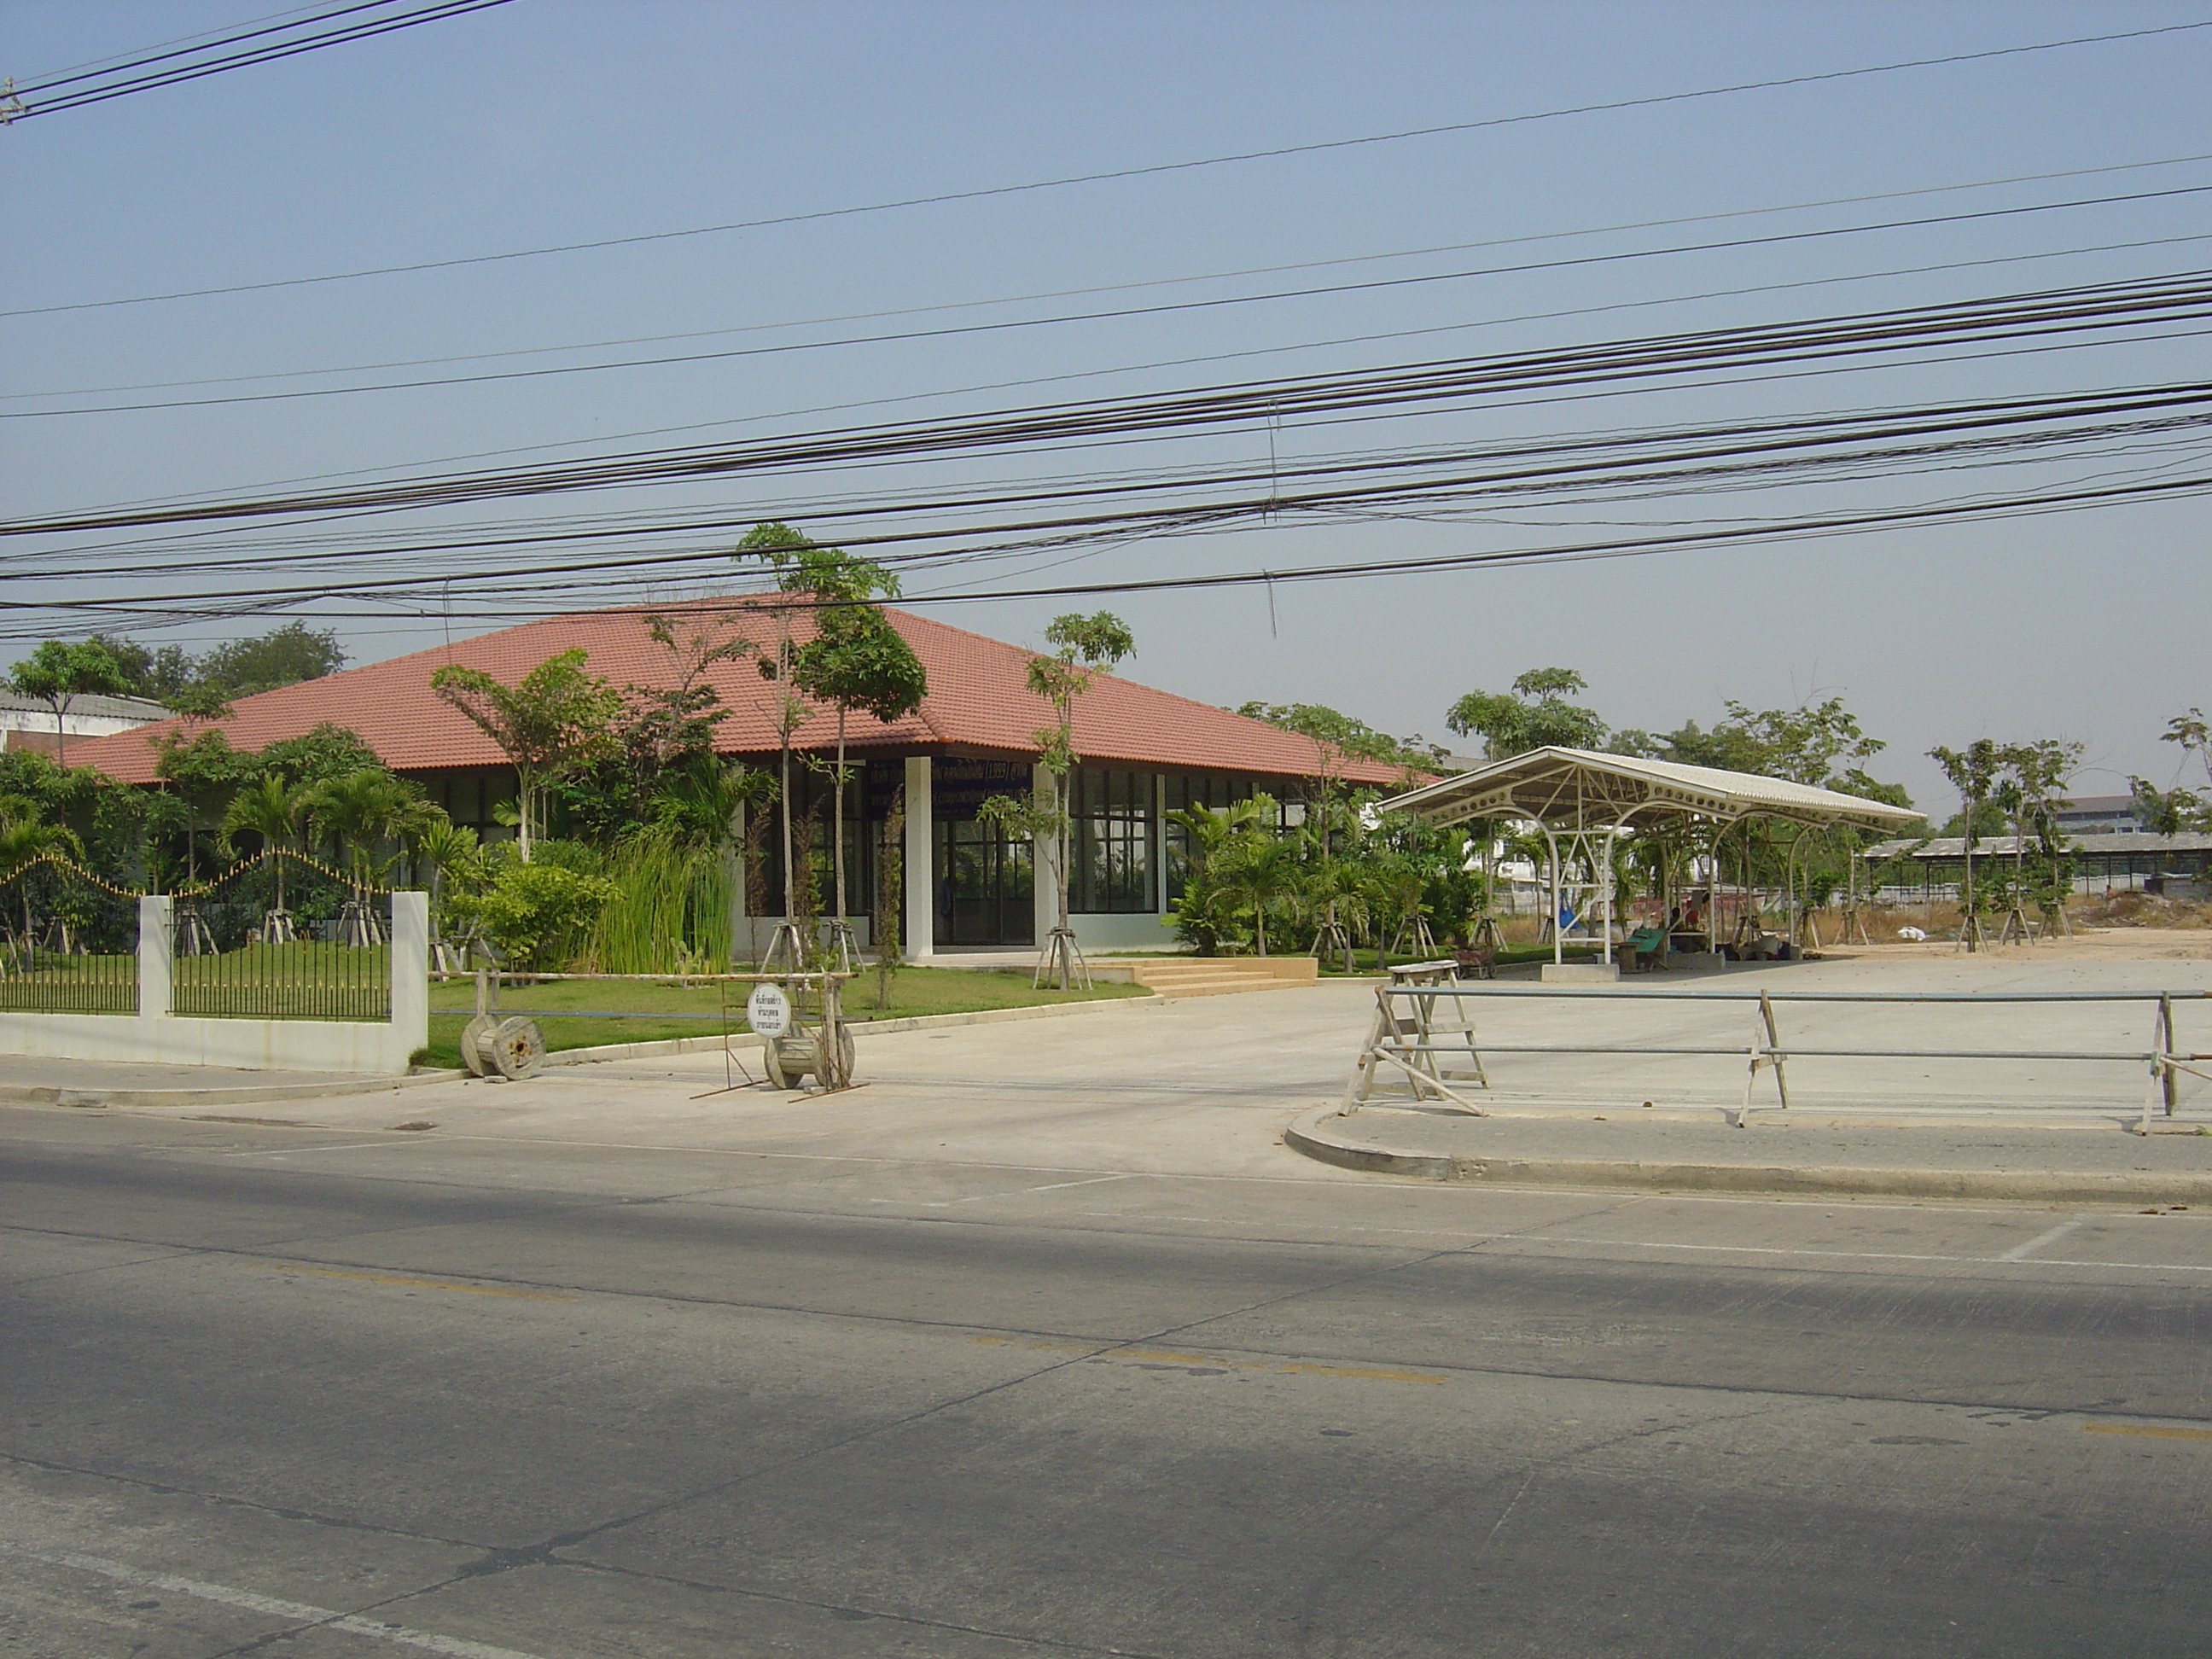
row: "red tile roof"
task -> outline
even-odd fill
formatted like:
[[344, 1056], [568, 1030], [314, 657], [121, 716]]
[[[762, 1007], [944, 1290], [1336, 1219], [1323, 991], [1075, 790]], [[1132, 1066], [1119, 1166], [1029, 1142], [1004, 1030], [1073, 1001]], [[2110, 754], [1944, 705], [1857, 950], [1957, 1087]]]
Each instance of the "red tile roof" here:
[[[556, 653], [580, 645], [592, 671], [617, 685], [668, 685], [677, 678], [671, 653], [651, 638], [641, 611], [611, 609], [534, 622], [240, 699], [232, 717], [216, 723], [235, 747], [258, 749], [328, 722], [355, 730], [396, 771], [422, 772], [502, 766], [506, 757], [484, 733], [428, 689], [430, 673], [449, 661], [481, 669], [510, 684]], [[892, 608], [885, 612], [925, 666], [930, 690], [916, 715], [887, 725], [860, 714], [848, 720], [848, 743], [857, 750], [951, 749], [1011, 757], [1036, 753], [1035, 731], [1052, 721], [1052, 708], [1026, 686], [1028, 650]], [[1318, 769], [1314, 744], [1264, 722], [1103, 673], [1075, 705], [1075, 750], [1091, 763], [1176, 770], [1221, 770], [1282, 776], [1308, 776]], [[750, 658], [714, 664], [706, 675], [732, 713], [719, 725], [717, 748], [730, 756], [774, 753], [773, 695]], [[181, 728], [175, 719], [70, 744], [70, 759], [131, 783], [155, 781], [154, 741]], [[772, 649], [777, 624], [754, 595], [687, 602], [661, 608], [679, 641], [708, 629], [744, 635]], [[1346, 757], [1334, 769], [1352, 782], [1402, 786], [1402, 769]], [[814, 714], [793, 736], [796, 747], [825, 749], [835, 744], [835, 712]], [[803, 640], [811, 631], [805, 614], [793, 617], [793, 635]]]

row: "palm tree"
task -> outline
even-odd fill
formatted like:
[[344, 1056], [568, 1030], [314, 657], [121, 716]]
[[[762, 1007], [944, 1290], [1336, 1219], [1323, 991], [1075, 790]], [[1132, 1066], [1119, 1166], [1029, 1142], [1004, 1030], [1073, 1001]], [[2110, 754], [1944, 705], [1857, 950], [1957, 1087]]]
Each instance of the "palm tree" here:
[[461, 965], [443, 937], [442, 907], [444, 881], [447, 869], [469, 863], [479, 854], [479, 840], [475, 830], [455, 824], [441, 813], [411, 840], [412, 851], [428, 890], [432, 956], [441, 968], [450, 972]]
[[32, 947], [36, 927], [31, 908], [29, 866], [41, 859], [82, 855], [82, 846], [78, 837], [67, 828], [40, 820], [36, 803], [22, 796], [0, 795], [0, 883], [17, 880], [23, 915], [22, 947], [27, 952]]
[[235, 793], [225, 811], [221, 827], [228, 836], [246, 830], [259, 835], [274, 871], [275, 904], [264, 918], [263, 939], [267, 943], [288, 942], [295, 936], [291, 918], [285, 903], [283, 854], [293, 850], [302, 832], [307, 807], [307, 790], [289, 785], [279, 775], [265, 773]]
[[355, 896], [347, 904], [349, 942], [374, 943], [380, 933], [370, 915], [366, 895], [375, 877], [391, 866], [391, 858], [377, 863], [374, 854], [380, 846], [398, 839], [422, 836], [442, 815], [414, 787], [380, 768], [365, 767], [319, 783], [307, 796], [307, 814], [319, 833], [328, 836], [344, 860]]

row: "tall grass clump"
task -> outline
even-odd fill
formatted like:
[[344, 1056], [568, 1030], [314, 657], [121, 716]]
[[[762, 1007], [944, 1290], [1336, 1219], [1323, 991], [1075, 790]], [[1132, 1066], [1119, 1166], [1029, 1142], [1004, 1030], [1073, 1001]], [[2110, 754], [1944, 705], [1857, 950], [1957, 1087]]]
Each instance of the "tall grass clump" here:
[[604, 972], [648, 974], [715, 971], [726, 967], [733, 954], [731, 921], [736, 872], [723, 849], [688, 842], [671, 825], [647, 824], [623, 838], [606, 866], [615, 890], [598, 918], [593, 953]]

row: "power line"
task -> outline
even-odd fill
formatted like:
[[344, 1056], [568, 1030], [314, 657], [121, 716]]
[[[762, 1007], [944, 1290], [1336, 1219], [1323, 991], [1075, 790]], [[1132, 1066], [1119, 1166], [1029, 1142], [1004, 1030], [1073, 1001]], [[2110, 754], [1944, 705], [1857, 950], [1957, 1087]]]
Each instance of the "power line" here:
[[1492, 276], [1606, 264], [1644, 258], [1820, 240], [1884, 231], [2011, 217], [2062, 210], [2212, 194], [2212, 184], [1848, 226], [1488, 267], [1103, 310], [698, 353], [345, 386], [55, 410], [0, 411], [0, 421], [61, 419], [95, 415], [227, 406], [474, 385], [697, 363], [975, 335], [1212, 310], [1239, 306], [1423, 286]]
[[[392, 0], [358, 0], [354, 3], [303, 18], [294, 14], [291, 21], [225, 35], [219, 29], [164, 42], [132, 52], [119, 53], [94, 64], [74, 66], [78, 72], [59, 70], [26, 80], [17, 89], [23, 94], [37, 94], [85, 80], [121, 74], [180, 57], [210, 52], [266, 35], [303, 28], [391, 3]], [[251, 21], [270, 22], [267, 17]], [[173, 46], [177, 51], [161, 50]]]
[[88, 301], [0, 313], [0, 316], [43, 314], [262, 291], [444, 270], [777, 227], [1152, 176], [1674, 103], [2203, 30], [2212, 27], [2212, 20], [2203, 21], [1751, 82], [1254, 151], [1149, 165], [675, 230], [305, 276]]
[[[252, 31], [204, 46], [155, 54], [132, 62], [16, 89], [16, 101], [4, 118], [10, 122], [70, 109], [370, 38], [506, 3], [508, 0], [439, 0], [416, 11], [369, 19], [297, 40], [275, 42], [205, 61], [179, 64], [119, 81], [112, 77], [171, 58], [189, 58], [262, 35], [284, 33], [387, 4], [389, 0], [367, 1], [295, 22]], [[47, 88], [88, 80], [101, 83], [55, 97], [24, 103]]]
[[0, 524], [0, 534], [13, 535], [190, 523], [551, 493], [892, 457], [909, 459], [1024, 444], [1079, 441], [1135, 433], [1157, 435], [1244, 421], [1412, 405], [1512, 390], [1680, 376], [1705, 369], [1891, 352], [1921, 345], [2021, 338], [2212, 315], [2212, 272], [2198, 271], [1958, 303], [1612, 342], [1592, 346], [1422, 363], [995, 413], [975, 418], [799, 434], [746, 445], [659, 451], [558, 465], [454, 474], [285, 497], [79, 514]]
[[[16, 402], [362, 373], [708, 338], [975, 309], [1308, 270], [1772, 215], [2211, 161], [2212, 152], [2150, 161], [1993, 179], [1660, 219], [1188, 275], [732, 326], [465, 354], [168, 381], [0, 393], [0, 402]], [[2052, 255], [2104, 250], [2073, 247]]]
[[95, 58], [63, 66], [30, 77], [34, 83], [50, 85], [76, 71], [114, 64], [125, 59], [135, 59], [164, 48], [195, 41], [203, 41], [231, 29], [270, 21], [280, 17], [295, 17], [314, 9], [312, 5], [295, 7], [183, 36], [171, 38]]
[[[916, 527], [837, 538], [848, 548], [878, 549], [1018, 534], [1024, 540], [995, 545], [1021, 553], [1060, 544], [1195, 528], [1218, 530], [1266, 516], [1453, 500], [1521, 496], [1607, 484], [1690, 483], [1814, 470], [1926, 459], [2114, 436], [2174, 433], [2212, 423], [2212, 381], [2069, 398], [2023, 399], [1933, 410], [1899, 410], [1853, 420], [1806, 419], [1488, 449], [1452, 456], [1418, 455], [1394, 464], [1479, 463], [1479, 470], [1376, 483], [1333, 481], [1394, 463], [1389, 459], [1305, 470], [1305, 475], [1334, 486], [1284, 492], [1271, 477], [1266, 495], [1093, 510], [988, 526]], [[258, 605], [292, 599], [403, 595], [420, 589], [425, 575], [390, 568], [388, 554], [465, 551], [493, 545], [536, 548], [591, 537], [556, 533], [487, 543], [449, 542], [428, 549], [349, 550], [343, 557], [377, 559], [379, 574], [285, 588], [257, 586], [161, 597], [161, 605], [225, 603]], [[624, 554], [502, 568], [471, 578], [480, 596], [535, 589], [556, 578], [564, 590], [586, 585], [585, 573], [635, 572], [727, 559], [726, 544], [685, 553]], [[1100, 492], [1082, 487], [935, 504], [938, 509], [1069, 505]], [[974, 551], [889, 555], [891, 564], [960, 562], [988, 555]], [[46, 601], [46, 608], [149, 604], [137, 599]], [[738, 528], [756, 515], [689, 523], [676, 529]], [[197, 568], [268, 568], [274, 561], [214, 561]], [[1244, 472], [1195, 483], [1256, 482], [1263, 475]], [[2060, 420], [2075, 422], [2074, 431], [2027, 431]], [[455, 572], [448, 564], [432, 580], [449, 580]]]
[[[689, 432], [785, 420], [1121, 375], [1234, 362], [1356, 344], [1367, 344], [1516, 325], [1797, 290], [1803, 289], [2212, 240], [2209, 233], [2106, 244], [2087, 244], [2027, 253], [1899, 267], [1504, 316], [1445, 325], [1377, 331], [1234, 351], [1213, 353], [877, 398], [576, 440], [507, 447], [235, 486], [232, 489], [266, 490], [469, 461], [576, 448]], [[183, 504], [231, 492], [209, 489], [110, 504], [114, 507]], [[1936, 361], [1981, 361], [1976, 357]]]
[[[2202, 423], [2212, 416], [2192, 412], [2212, 402], [2212, 381], [2114, 390], [1531, 440], [1514, 443], [1318, 458], [1269, 470], [1237, 466], [1115, 474], [1054, 483], [956, 486], [952, 494], [834, 499], [729, 516], [700, 518], [696, 508], [671, 524], [642, 523], [632, 514], [573, 529], [556, 520], [511, 527], [516, 533], [432, 540], [328, 548], [284, 544], [231, 557], [201, 559], [158, 543], [147, 550], [166, 569], [273, 571], [290, 566], [397, 559], [735, 528], [767, 515], [795, 523], [987, 510], [1285, 481], [1344, 478], [1449, 465], [1489, 468], [1484, 472], [1384, 487], [1390, 489], [1516, 491], [1579, 480], [1648, 482], [1657, 466], [1676, 478], [1705, 475], [1680, 471], [1694, 464], [1769, 464], [1765, 458], [1795, 455], [1791, 465], [1814, 470], [1870, 460], [1907, 459], [1994, 441], [1989, 434], [2017, 434], [2004, 441], [2023, 447]], [[52, 574], [18, 556], [0, 582], [50, 580]], [[76, 575], [88, 553], [126, 550], [78, 547], [51, 554]], [[1320, 498], [1273, 491], [1271, 498], [1287, 508], [1313, 506]], [[2022, 428], [2095, 419], [2103, 424], [2055, 432], [2024, 432]], [[2114, 416], [2147, 416], [2179, 410], [2154, 422], [2111, 422]], [[1813, 453], [1847, 444], [1863, 446], [1856, 453]]]
[[[2212, 474], [2184, 478], [2059, 493], [2028, 494], [1982, 501], [1894, 508], [1646, 537], [1518, 548], [1455, 555], [971, 592], [907, 594], [905, 604], [958, 603], [1228, 588], [1275, 582], [1358, 580], [1514, 566], [1627, 557], [2024, 516], [2185, 497], [2212, 490]], [[117, 612], [185, 620], [214, 620], [294, 607], [292, 594], [247, 589], [236, 595], [240, 604], [218, 608], [157, 610], [141, 599], [0, 600], [0, 612], [44, 611], [89, 612], [115, 624]], [[523, 614], [564, 615], [568, 605], [522, 607]], [[315, 611], [325, 617], [394, 614], [389, 605], [369, 612]], [[665, 603], [605, 607], [642, 613], [665, 608]], [[324, 589], [333, 596], [347, 589]]]

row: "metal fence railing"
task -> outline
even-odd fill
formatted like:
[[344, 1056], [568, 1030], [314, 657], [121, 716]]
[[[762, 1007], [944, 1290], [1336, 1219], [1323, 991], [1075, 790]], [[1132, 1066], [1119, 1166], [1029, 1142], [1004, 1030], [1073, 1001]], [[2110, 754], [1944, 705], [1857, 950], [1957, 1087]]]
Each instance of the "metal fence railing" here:
[[0, 1012], [131, 1014], [137, 1010], [137, 896], [107, 885], [64, 859], [50, 856], [33, 860], [0, 880]]
[[172, 915], [172, 1011], [183, 1017], [381, 1022], [392, 1018], [391, 895], [378, 890], [349, 886], [331, 872], [295, 854], [276, 853], [253, 860], [208, 884], [175, 896]]
[[[1779, 1108], [1790, 1106], [1787, 1063], [1795, 1059], [1837, 1059], [2128, 1063], [2145, 1067], [2148, 1079], [2140, 1128], [2148, 1133], [2154, 1117], [2175, 1115], [2181, 1074], [2212, 1079], [2212, 1054], [2184, 1048], [2176, 1030], [2176, 1004], [2212, 1000], [2209, 990], [2026, 992], [1680, 991], [1621, 987], [1460, 985], [1448, 980], [1452, 963], [1437, 963], [1399, 970], [1401, 981], [1376, 988], [1376, 1012], [1346, 1086], [1343, 1110], [1367, 1101], [1384, 1066], [1400, 1074], [1419, 1101], [1432, 1095], [1477, 1116], [1488, 1114], [1459, 1090], [1491, 1088], [1483, 1055], [1527, 1054], [1694, 1056], [1730, 1057], [1742, 1063], [1742, 1101], [1731, 1117], [1741, 1125], [1762, 1073], [1771, 1072]], [[2009, 1005], [2148, 1004], [2153, 1011], [2148, 1044], [2128, 1048], [2055, 1048], [1852, 1046], [1784, 1041], [1778, 1004], [1939, 1005], [1959, 1012]], [[1482, 1004], [1533, 999], [1568, 999], [1582, 1005], [1625, 1000], [1691, 1006], [1736, 1005], [1750, 1013], [1749, 1035], [1740, 1042], [1496, 1042], [1477, 1031], [1477, 1013]]]

